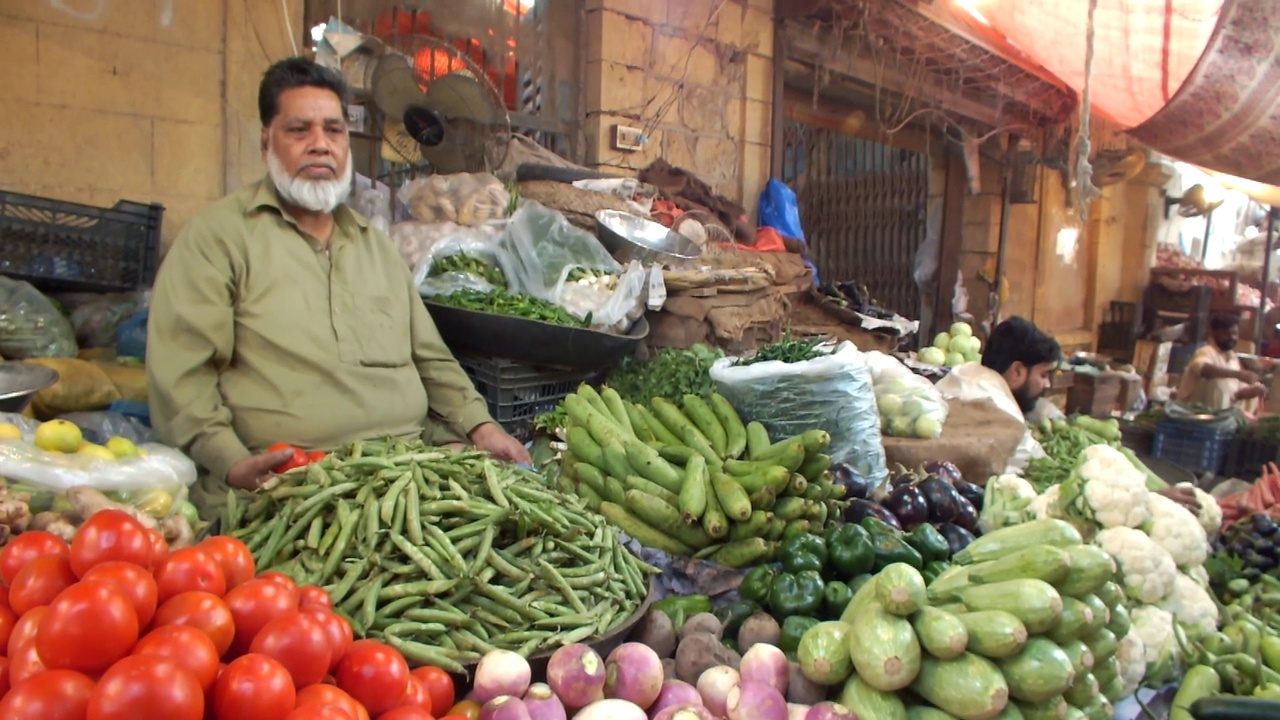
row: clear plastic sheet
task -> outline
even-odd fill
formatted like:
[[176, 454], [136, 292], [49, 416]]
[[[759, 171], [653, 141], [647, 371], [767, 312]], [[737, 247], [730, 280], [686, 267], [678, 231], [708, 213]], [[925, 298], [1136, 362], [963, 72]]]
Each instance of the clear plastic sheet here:
[[70, 318], [79, 346], [83, 348], [97, 348], [114, 346], [117, 342], [117, 327], [139, 310], [149, 307], [149, 291], [105, 294], [58, 296], [58, 300], [66, 307], [71, 309]]
[[135, 419], [117, 412], [103, 411], [69, 413], [62, 415], [58, 418], [74, 423], [80, 428], [86, 441], [104, 445], [111, 437], [122, 437], [138, 445], [154, 442], [155, 438], [153, 431]]
[[[422, 294], [428, 296], [446, 295], [461, 289], [472, 289], [486, 291], [497, 289], [508, 290], [511, 285], [510, 279], [516, 263], [500, 240], [500, 236], [492, 229], [470, 228], [455, 226], [453, 232], [437, 241], [415, 266], [415, 280]], [[461, 254], [497, 268], [507, 280], [503, 287], [474, 273], [458, 272], [447, 272], [435, 275], [431, 275], [434, 264], [441, 259]]]
[[44, 357], [74, 357], [78, 354], [75, 332], [71, 323], [51, 300], [29, 283], [0, 276], [0, 356], [11, 360]]
[[718, 390], [729, 401], [745, 420], [762, 422], [773, 438], [785, 438], [813, 429], [825, 430], [832, 437], [828, 453], [835, 462], [847, 462], [877, 486], [887, 479], [887, 471], [871, 372], [863, 355], [850, 343], [844, 342], [824, 357], [800, 363], [765, 362], [735, 368], [736, 358], [724, 358], [713, 363], [710, 375]]
[[881, 429], [884, 434], [895, 437], [926, 439], [940, 438], [948, 413], [948, 405], [931, 382], [913, 373], [894, 357], [873, 351], [867, 355], [868, 366], [872, 369], [877, 407], [882, 421]]
[[400, 189], [397, 198], [408, 206], [413, 217], [420, 221], [429, 223], [454, 222], [462, 225], [475, 226], [506, 217], [510, 198], [505, 186], [497, 177], [489, 173], [434, 175], [413, 180]]

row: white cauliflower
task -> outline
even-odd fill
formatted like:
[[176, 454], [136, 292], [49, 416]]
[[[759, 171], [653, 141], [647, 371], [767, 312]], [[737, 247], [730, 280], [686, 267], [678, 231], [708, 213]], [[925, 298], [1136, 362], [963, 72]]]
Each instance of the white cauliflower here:
[[1200, 510], [1197, 517], [1198, 522], [1204, 530], [1208, 538], [1213, 539], [1220, 532], [1223, 520], [1221, 508], [1216, 498], [1200, 489], [1192, 483], [1178, 483], [1177, 487], [1186, 489], [1193, 490], [1200, 505]]
[[1178, 567], [1195, 567], [1203, 564], [1209, 553], [1208, 539], [1197, 519], [1190, 511], [1176, 502], [1160, 494], [1150, 493], [1148, 499], [1151, 515], [1149, 535], [1158, 544], [1167, 550]]
[[1218, 608], [1211, 595], [1192, 578], [1180, 573], [1175, 580], [1173, 592], [1160, 604], [1160, 608], [1172, 614], [1178, 622], [1187, 628], [1192, 637], [1198, 637], [1215, 631], [1218, 626]]
[[985, 489], [983, 507], [980, 517], [980, 527], [984, 533], [1029, 521], [1035, 517], [1030, 509], [1031, 502], [1036, 498], [1036, 492], [1032, 485], [1022, 477], [1010, 473], [989, 479]]
[[1145, 645], [1138, 634], [1131, 632], [1119, 639], [1115, 656], [1119, 670], [1118, 674], [1123, 686], [1121, 697], [1126, 697], [1135, 692], [1140, 685], [1146, 673], [1147, 666]]
[[1061, 513], [1058, 506], [1061, 490], [1061, 485], [1053, 485], [1042, 494], [1033, 499], [1029, 509], [1034, 515], [1035, 519], [1061, 518]]
[[1068, 512], [1097, 523], [1104, 528], [1121, 527], [1137, 528], [1143, 526], [1150, 519], [1145, 478], [1120, 452], [1108, 446], [1098, 445], [1087, 448], [1081, 454], [1082, 462], [1074, 475], [1064, 483], [1062, 493], [1068, 504]]
[[1095, 539], [1095, 544], [1107, 551], [1116, 560], [1123, 578], [1124, 587], [1130, 598], [1143, 603], [1158, 603], [1172, 592], [1177, 573], [1177, 568], [1172, 558], [1166, 550], [1141, 531], [1125, 527], [1116, 527], [1102, 530]]
[[1129, 634], [1139, 636], [1145, 649], [1146, 672], [1144, 678], [1149, 682], [1161, 682], [1170, 676], [1176, 667], [1178, 656], [1177, 643], [1173, 628], [1174, 619], [1171, 613], [1151, 605], [1143, 605], [1135, 608], [1131, 614], [1132, 626]]
[[1206, 569], [1202, 566], [1198, 566], [1189, 568], [1184, 571], [1188, 576], [1204, 589], [1208, 590], [1210, 586], [1210, 578]]

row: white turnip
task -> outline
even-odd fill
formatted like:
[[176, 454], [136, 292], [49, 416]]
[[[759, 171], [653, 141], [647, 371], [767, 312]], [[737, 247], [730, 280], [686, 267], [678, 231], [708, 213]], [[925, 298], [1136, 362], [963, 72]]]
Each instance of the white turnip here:
[[845, 706], [834, 702], [821, 702], [809, 709], [803, 720], [858, 720], [858, 716]]
[[718, 666], [707, 670], [699, 677], [696, 686], [705, 706], [715, 715], [723, 717], [726, 713], [726, 707], [727, 697], [731, 689], [738, 685], [740, 678], [739, 672], [727, 666]]
[[729, 720], [787, 720], [788, 716], [787, 704], [782, 695], [775, 688], [763, 683], [744, 680], [730, 690], [726, 699], [726, 714]]
[[528, 710], [531, 720], [567, 720], [567, 712], [562, 702], [547, 684], [541, 683], [532, 684], [522, 700]]
[[574, 716], [574, 720], [649, 720], [644, 710], [633, 703], [625, 700], [615, 699], [607, 699], [594, 702], [584, 708]]
[[503, 696], [510, 696], [517, 699], [523, 696], [529, 687], [531, 679], [531, 669], [527, 660], [513, 651], [495, 650], [485, 655], [480, 661], [476, 669], [473, 693], [475, 700], [483, 705], [496, 698]]
[[673, 706], [667, 708], [657, 715], [651, 720], [721, 720], [704, 707], [700, 705], [688, 705], [686, 706]]
[[568, 709], [583, 708], [599, 700], [604, 699], [604, 687], [606, 675], [604, 660], [588, 645], [577, 643], [560, 648], [549, 658], [547, 670], [547, 683]]
[[694, 686], [679, 680], [669, 680], [663, 683], [658, 697], [648, 709], [650, 717], [654, 718], [665, 709], [673, 707], [692, 706], [703, 706], [702, 698]]
[[646, 710], [657, 698], [661, 690], [664, 675], [661, 660], [653, 649], [639, 643], [624, 643], [610, 653], [605, 663], [606, 673], [604, 692], [607, 698], [627, 700]]
[[483, 705], [479, 713], [479, 720], [532, 720], [527, 708], [519, 698], [508, 696], [501, 696], [491, 700]]
[[743, 655], [739, 670], [742, 681], [758, 682], [771, 686], [785, 697], [788, 685], [789, 663], [785, 654], [778, 648], [770, 644], [756, 643]]

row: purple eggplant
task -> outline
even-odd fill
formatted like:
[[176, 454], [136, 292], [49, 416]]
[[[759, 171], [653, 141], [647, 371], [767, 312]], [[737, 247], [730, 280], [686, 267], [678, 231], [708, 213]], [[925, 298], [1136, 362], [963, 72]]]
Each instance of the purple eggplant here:
[[858, 499], [851, 502], [844, 511], [843, 518], [846, 523], [860, 523], [865, 517], [873, 517], [897, 529], [902, 530], [902, 524], [896, 516], [885, 508], [873, 502], [863, 499]]
[[899, 519], [904, 529], [909, 530], [922, 523], [928, 522], [930, 514], [929, 504], [924, 493], [916, 485], [902, 485], [894, 489], [883, 503], [884, 507]]
[[844, 500], [862, 499], [867, 496], [869, 488], [869, 480], [854, 467], [846, 463], [837, 463], [831, 469], [833, 477], [833, 484], [845, 487]]
[[956, 505], [957, 511], [951, 522], [971, 532], [976, 532], [979, 518], [979, 514], [972, 504], [960, 497]]
[[891, 472], [890, 481], [890, 487], [895, 488], [905, 485], [913, 484], [920, 479], [916, 474], [900, 465], [898, 465], [897, 469]]
[[985, 493], [984, 488], [975, 484], [962, 479], [951, 482], [952, 484], [963, 498], [967, 500], [974, 508], [980, 512], [983, 507]]
[[975, 540], [974, 535], [964, 528], [952, 523], [942, 523], [938, 528], [940, 532], [947, 541], [952, 556], [964, 549]]
[[956, 465], [949, 461], [932, 461], [924, 464], [924, 471], [928, 474], [937, 476], [949, 483], [953, 483], [958, 480], [963, 480], [962, 474]]
[[928, 504], [929, 512], [929, 521], [936, 523], [952, 521], [959, 512], [959, 504], [963, 499], [955, 488], [950, 483], [935, 475], [931, 475], [919, 483], [915, 487], [920, 490]]

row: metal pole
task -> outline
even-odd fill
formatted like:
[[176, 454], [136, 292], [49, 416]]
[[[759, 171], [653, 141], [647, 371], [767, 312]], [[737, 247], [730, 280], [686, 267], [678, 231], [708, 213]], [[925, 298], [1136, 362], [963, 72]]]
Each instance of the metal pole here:
[[1210, 236], [1212, 216], [1212, 210], [1205, 215], [1206, 222], [1205, 231], [1205, 236], [1202, 244], [1201, 261], [1202, 265], [1206, 261], [1208, 248], [1210, 240]]
[[1269, 293], [1269, 279], [1273, 249], [1272, 244], [1276, 217], [1278, 213], [1277, 207], [1269, 207], [1266, 232], [1264, 238], [1264, 253], [1261, 284], [1261, 294], [1256, 325], [1255, 349], [1258, 354], [1262, 353], [1266, 315], [1266, 309]]
[[1005, 156], [1004, 163], [1002, 198], [1002, 205], [996, 263], [995, 281], [993, 293], [994, 301], [992, 305], [994, 309], [993, 314], [992, 327], [999, 323], [1001, 311], [1000, 294], [1003, 284], [1011, 198], [1011, 156], [1017, 140], [1011, 135], [1009, 141], [1009, 149]]

